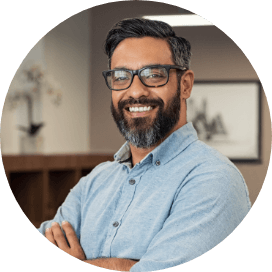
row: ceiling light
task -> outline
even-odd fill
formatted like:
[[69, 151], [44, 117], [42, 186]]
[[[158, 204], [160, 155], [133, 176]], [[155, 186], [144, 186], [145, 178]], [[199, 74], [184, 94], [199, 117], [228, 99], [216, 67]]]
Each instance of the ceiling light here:
[[177, 27], [198, 26], [202, 26], [213, 25], [212, 23], [201, 17], [197, 15], [191, 14], [186, 14], [182, 15], [168, 15], [148, 16], [143, 16], [143, 18], [153, 20], [157, 20], [162, 21], [167, 23], [173, 27]]

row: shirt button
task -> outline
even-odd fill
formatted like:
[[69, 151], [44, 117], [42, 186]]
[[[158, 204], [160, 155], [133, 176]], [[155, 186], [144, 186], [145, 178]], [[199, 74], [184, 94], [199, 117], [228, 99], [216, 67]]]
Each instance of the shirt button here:
[[160, 161], [158, 159], [155, 164], [157, 165], [155, 166], [159, 166], [160, 165]]
[[113, 224], [114, 227], [118, 227], [119, 224], [116, 220]]
[[134, 185], [135, 184], [135, 180], [133, 179], [132, 178], [129, 182], [130, 185]]

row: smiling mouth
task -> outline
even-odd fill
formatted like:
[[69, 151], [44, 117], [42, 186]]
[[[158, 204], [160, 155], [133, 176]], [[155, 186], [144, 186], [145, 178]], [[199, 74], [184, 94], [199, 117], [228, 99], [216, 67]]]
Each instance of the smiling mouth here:
[[148, 112], [154, 109], [156, 107], [154, 106], [142, 106], [138, 107], [128, 107], [124, 108], [126, 109], [126, 111], [133, 113]]

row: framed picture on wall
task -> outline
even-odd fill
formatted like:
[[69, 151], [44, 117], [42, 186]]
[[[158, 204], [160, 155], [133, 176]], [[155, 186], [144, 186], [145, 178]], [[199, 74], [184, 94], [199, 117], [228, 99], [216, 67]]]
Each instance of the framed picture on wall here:
[[261, 84], [257, 81], [233, 81], [229, 82], [221, 81], [195, 81], [191, 96], [187, 101], [187, 118], [189, 122], [192, 122], [198, 134], [199, 139], [203, 141], [210, 146], [213, 147], [233, 161], [238, 162], [260, 162], [260, 152], [261, 114]]

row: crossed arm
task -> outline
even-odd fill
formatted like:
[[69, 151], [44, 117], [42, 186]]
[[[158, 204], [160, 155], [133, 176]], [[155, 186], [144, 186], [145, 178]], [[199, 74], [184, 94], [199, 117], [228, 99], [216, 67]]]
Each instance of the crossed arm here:
[[127, 259], [111, 258], [102, 258], [90, 260], [86, 260], [86, 257], [84, 252], [72, 227], [67, 221], [62, 222], [62, 227], [66, 235], [68, 242], [68, 244], [66, 240], [60, 227], [58, 223], [53, 223], [51, 228], [46, 229], [45, 236], [50, 242], [72, 256], [80, 260], [94, 265], [100, 267], [113, 270], [124, 271], [129, 271], [132, 266], [138, 262]]

